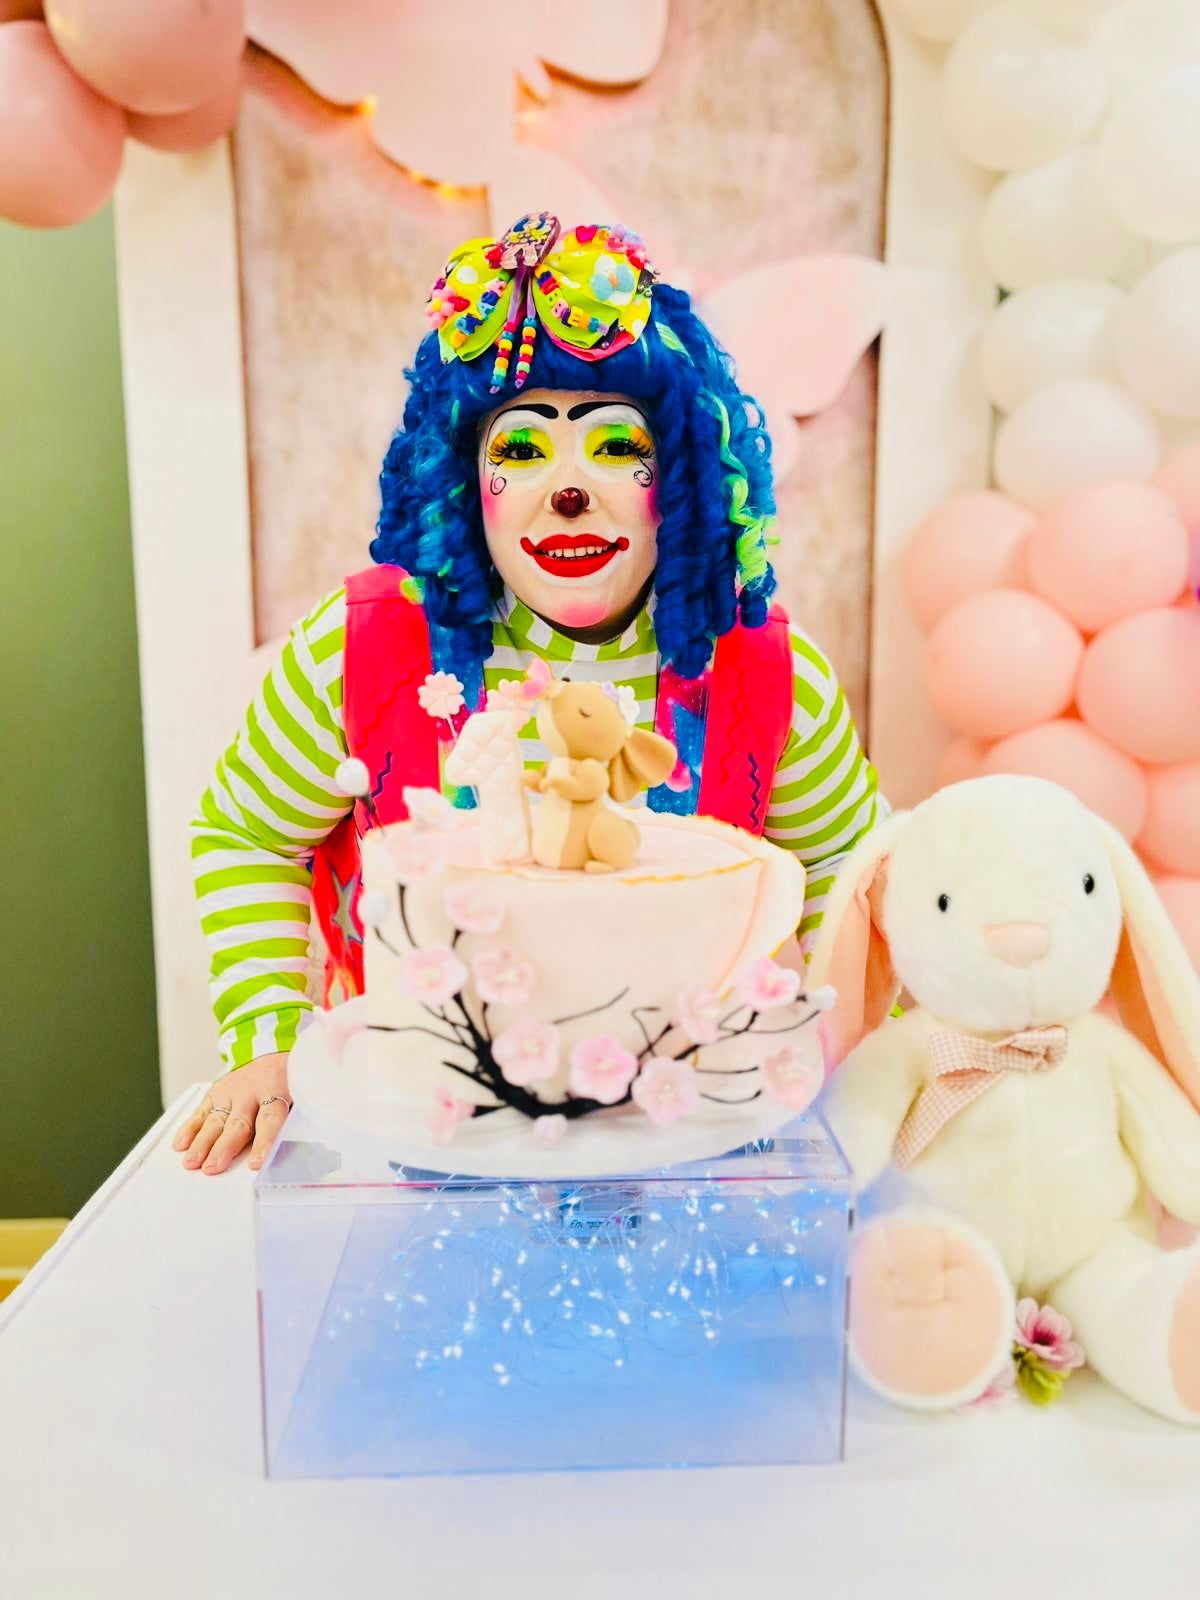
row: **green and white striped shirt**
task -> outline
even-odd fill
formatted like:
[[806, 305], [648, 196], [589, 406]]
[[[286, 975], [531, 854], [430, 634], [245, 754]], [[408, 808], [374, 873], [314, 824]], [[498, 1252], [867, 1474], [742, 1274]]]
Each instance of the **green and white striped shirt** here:
[[[262, 1055], [290, 1049], [311, 1002], [307, 999], [311, 853], [347, 813], [352, 803], [334, 784], [334, 771], [347, 754], [342, 713], [346, 596], [339, 588], [298, 623], [222, 760], [192, 824], [192, 857], [202, 925], [211, 953], [211, 989], [226, 1062], [238, 1067]], [[792, 725], [771, 792], [764, 836], [797, 854], [809, 873], [800, 938], [809, 944], [841, 858], [886, 810], [832, 668], [811, 639], [792, 632], [794, 702]], [[568, 639], [507, 592], [497, 607], [493, 628], [494, 647], [484, 673], [487, 688], [523, 674], [536, 657], [569, 670], [573, 680], [629, 685], [636, 696], [638, 726], [653, 729], [659, 660], [651, 604], [618, 639], [594, 646]], [[521, 732], [526, 765], [547, 760], [532, 719]]]

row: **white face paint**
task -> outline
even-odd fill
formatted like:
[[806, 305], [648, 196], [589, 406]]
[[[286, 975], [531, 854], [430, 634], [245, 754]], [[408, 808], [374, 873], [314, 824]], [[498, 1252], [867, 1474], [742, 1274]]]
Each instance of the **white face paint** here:
[[534, 390], [508, 401], [483, 421], [479, 453], [480, 489], [485, 537], [491, 559], [507, 586], [537, 614], [567, 629], [602, 629], [607, 623], [622, 624], [649, 584], [656, 566], [658, 514], [656, 509], [657, 467], [654, 442], [645, 414], [628, 397], [576, 391]]

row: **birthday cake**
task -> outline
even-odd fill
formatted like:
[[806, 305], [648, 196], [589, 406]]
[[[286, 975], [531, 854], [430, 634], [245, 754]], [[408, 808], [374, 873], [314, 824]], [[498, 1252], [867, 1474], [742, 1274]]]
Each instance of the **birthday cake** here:
[[428, 1134], [438, 1146], [493, 1141], [499, 1128], [545, 1149], [560, 1143], [582, 1119], [606, 1114], [645, 1134], [688, 1122], [697, 1127], [779, 1125], [809, 1103], [821, 1082], [820, 1054], [809, 1025], [820, 1007], [803, 994], [801, 972], [773, 960], [801, 920], [805, 871], [793, 855], [724, 822], [629, 810], [613, 803], [670, 772], [676, 755], [668, 740], [632, 729], [597, 685], [540, 684], [539, 728], [552, 755], [544, 767], [526, 773], [517, 750], [517, 721], [501, 706], [469, 718], [446, 765], [451, 777], [473, 782], [478, 808], [459, 810], [433, 790], [406, 790], [409, 820], [369, 830], [362, 841], [364, 953], [369, 1069], [409, 1104], [424, 1106]]
[[[563, 1148], [553, 1161], [597, 1173], [721, 1152], [778, 1129], [807, 1106], [824, 1080], [814, 1020], [833, 994], [805, 994], [800, 967], [775, 960], [799, 924], [804, 902], [805, 871], [794, 855], [723, 821], [637, 810], [620, 803], [671, 774], [677, 755], [669, 740], [629, 725], [616, 699], [596, 684], [555, 683], [543, 669], [520, 706], [500, 702], [467, 718], [442, 766], [448, 783], [470, 787], [473, 806], [461, 809], [436, 789], [404, 789], [407, 821], [369, 827], [361, 839], [365, 1001], [352, 1002], [356, 1050], [336, 1053], [352, 1070], [323, 1079], [309, 1075], [307, 1047], [295, 1056], [293, 1086], [311, 1110], [355, 1082], [360, 1124], [380, 1122], [408, 1164], [481, 1172], [542, 1171], [533, 1155]], [[548, 762], [526, 770], [517, 735], [533, 698]], [[340, 1020], [325, 1012], [324, 1029], [336, 1037]], [[358, 792], [367, 794], [368, 774], [357, 773]]]

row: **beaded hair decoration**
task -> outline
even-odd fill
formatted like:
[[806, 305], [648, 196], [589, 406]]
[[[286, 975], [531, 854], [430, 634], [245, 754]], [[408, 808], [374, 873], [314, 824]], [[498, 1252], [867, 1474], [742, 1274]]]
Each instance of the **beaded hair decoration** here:
[[658, 276], [648, 259], [643, 241], [630, 231], [606, 225], [579, 226], [563, 235], [558, 219], [545, 212], [523, 216], [499, 240], [483, 238], [468, 241], [455, 250], [431, 291], [426, 314], [438, 334], [443, 361], [471, 360], [495, 348], [491, 393], [498, 393], [506, 381], [515, 343], [517, 354], [514, 387], [519, 390], [527, 381], [539, 326], [553, 343], [585, 360], [598, 360], [635, 342], [647, 325], [652, 287]]

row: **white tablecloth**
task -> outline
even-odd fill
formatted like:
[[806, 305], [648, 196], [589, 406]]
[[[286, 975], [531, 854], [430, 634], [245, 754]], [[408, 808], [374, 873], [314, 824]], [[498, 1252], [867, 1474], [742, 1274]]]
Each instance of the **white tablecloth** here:
[[1048, 1413], [1019, 1400], [1003, 1412], [964, 1418], [913, 1418], [853, 1393], [846, 1463], [838, 1467], [270, 1483], [262, 1475], [250, 1172], [243, 1165], [217, 1180], [181, 1170], [169, 1133], [202, 1090], [186, 1094], [154, 1127], [0, 1312], [0, 1594], [4, 1600], [281, 1597], [521, 1600], [620, 1600], [731, 1597], [921, 1600], [1200, 1600], [1200, 1434], [1155, 1421], [1083, 1374]]

